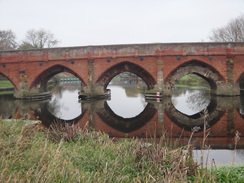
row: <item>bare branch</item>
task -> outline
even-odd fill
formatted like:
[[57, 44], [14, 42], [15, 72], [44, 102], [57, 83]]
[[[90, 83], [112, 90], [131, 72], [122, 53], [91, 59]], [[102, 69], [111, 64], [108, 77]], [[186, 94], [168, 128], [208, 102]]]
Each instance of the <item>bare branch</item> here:
[[26, 36], [20, 47], [20, 49], [25, 49], [42, 48], [48, 48], [56, 46], [59, 42], [58, 40], [54, 38], [54, 34], [49, 31], [42, 29], [36, 30], [32, 29], [28, 31], [27, 30]]
[[12, 50], [16, 48], [17, 47], [16, 38], [15, 34], [10, 30], [0, 30], [0, 50]]
[[209, 37], [210, 41], [217, 42], [244, 42], [244, 15], [243, 15], [239, 17], [230, 21], [227, 25], [216, 29], [213, 29], [210, 36]]

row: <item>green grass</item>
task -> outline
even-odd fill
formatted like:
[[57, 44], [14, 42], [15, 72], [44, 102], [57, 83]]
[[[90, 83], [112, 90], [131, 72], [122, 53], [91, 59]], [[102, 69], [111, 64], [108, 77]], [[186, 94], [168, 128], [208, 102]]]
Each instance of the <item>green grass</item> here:
[[230, 166], [226, 166], [220, 167], [213, 171], [213, 175], [215, 175], [218, 182], [225, 183], [243, 183], [244, 181], [244, 166], [238, 165], [240, 166], [234, 166], [236, 167]]
[[194, 88], [199, 89], [197, 88], [209, 89], [209, 85], [207, 81], [206, 81], [202, 78], [201, 77], [194, 74], [188, 74], [190, 75], [186, 75], [181, 78], [181, 79], [176, 82], [174, 86], [177, 87], [187, 87]]
[[[224, 180], [237, 180], [235, 176], [224, 177], [225, 173], [221, 174], [224, 170], [220, 169], [216, 169], [212, 172], [206, 169], [201, 169], [199, 165], [193, 161], [191, 154], [184, 151], [192, 152], [190, 146], [178, 148], [174, 147], [163, 135], [159, 142], [157, 143], [134, 139], [122, 139], [115, 142], [105, 134], [88, 129], [82, 130], [73, 126], [63, 125], [55, 125], [50, 129], [46, 129], [40, 125], [28, 124], [22, 121], [5, 121], [0, 119], [0, 182], [50, 182], [54, 183], [65, 182], [132, 182], [216, 182], [220, 177]], [[235, 172], [243, 173], [243, 168]]]
[[0, 88], [13, 87], [12, 83], [11, 82], [7, 80], [2, 80], [4, 81], [0, 81]]
[[4, 95], [13, 94], [15, 92], [13, 91], [0, 91], [0, 95]]

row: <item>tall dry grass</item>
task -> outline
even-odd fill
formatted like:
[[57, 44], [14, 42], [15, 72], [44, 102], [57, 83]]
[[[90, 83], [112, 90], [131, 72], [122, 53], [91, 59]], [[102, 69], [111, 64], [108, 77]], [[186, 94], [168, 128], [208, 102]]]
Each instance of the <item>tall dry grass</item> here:
[[11, 123], [0, 120], [0, 182], [31, 182], [35, 183], [44, 182], [115, 182], [134, 182], [138, 183], [149, 182], [216, 182], [216, 174], [212, 174], [207, 168], [203, 168], [193, 160], [192, 150], [193, 148], [190, 144], [183, 147], [175, 147], [167, 137], [167, 133], [163, 134], [159, 141], [153, 140], [123, 139], [114, 141], [106, 134], [89, 129], [82, 130], [72, 125], [62, 124], [58, 123], [51, 126], [50, 129], [44, 129], [38, 125], [25, 125], [22, 121]]

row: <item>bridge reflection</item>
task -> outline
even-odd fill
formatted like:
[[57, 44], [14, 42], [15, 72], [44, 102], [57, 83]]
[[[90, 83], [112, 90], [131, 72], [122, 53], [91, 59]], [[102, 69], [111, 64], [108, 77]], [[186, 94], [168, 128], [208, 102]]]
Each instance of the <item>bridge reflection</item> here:
[[199, 127], [198, 131], [203, 131], [204, 129], [204, 125], [208, 128], [212, 126], [217, 122], [218, 122], [223, 115], [224, 111], [224, 109], [222, 108], [218, 108], [218, 104], [217, 103], [216, 98], [212, 97], [209, 104], [206, 109], [204, 109], [201, 111], [193, 115], [186, 115], [182, 113], [175, 108], [171, 102], [167, 102], [168, 104], [166, 109], [165, 110], [166, 113], [169, 118], [176, 124], [183, 129], [187, 131], [193, 131], [191, 130], [195, 127]]
[[[244, 149], [244, 116], [242, 112], [244, 105], [244, 99], [242, 94], [241, 101], [239, 97], [212, 97], [207, 109], [207, 113], [201, 112], [192, 116], [188, 116], [177, 111], [169, 98], [164, 98], [164, 100], [159, 102], [153, 101], [148, 101], [148, 103], [144, 110], [138, 115], [132, 118], [124, 118], [117, 115], [112, 111], [105, 100], [89, 102], [82, 102], [80, 105], [82, 110], [80, 115], [73, 119], [67, 120], [60, 119], [55, 116], [48, 110], [47, 101], [38, 103], [23, 102], [14, 100], [5, 106], [10, 105], [12, 110], [3, 115], [3, 109], [1, 109], [1, 114], [6, 118], [21, 118], [26, 119], [41, 120], [43, 125], [47, 127], [54, 122], [69, 123], [73, 123], [82, 128], [88, 127], [106, 133], [115, 138], [136, 137], [140, 138], [149, 137], [155, 137], [159, 138], [163, 134], [167, 133], [172, 140], [177, 140], [182, 145], [186, 145], [188, 142], [194, 127], [199, 127], [199, 130], [193, 134], [192, 142], [196, 147], [200, 147], [203, 141], [203, 137], [208, 133], [206, 144], [211, 145], [212, 148], [224, 148], [230, 149], [234, 148], [234, 137], [237, 130], [240, 134], [240, 140], [237, 145], [237, 148]], [[204, 121], [207, 121], [206, 131], [204, 131]]]

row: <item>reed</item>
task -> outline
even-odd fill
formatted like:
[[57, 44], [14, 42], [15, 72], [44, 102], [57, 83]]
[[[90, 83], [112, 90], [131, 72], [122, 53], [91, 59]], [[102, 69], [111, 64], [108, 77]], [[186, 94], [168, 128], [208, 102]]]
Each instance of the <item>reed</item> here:
[[82, 130], [72, 125], [62, 124], [64, 125], [56, 124], [47, 129], [43, 129], [40, 125], [30, 125], [26, 127], [24, 121], [13, 122], [13, 123], [0, 120], [0, 182], [102, 182], [198, 182], [212, 182], [216, 181], [219, 174], [215, 172], [211, 173], [206, 169], [202, 169], [200, 165], [193, 160], [192, 153], [192, 146], [188, 145], [180, 148], [170, 144], [166, 133], [160, 138], [158, 142], [154, 141], [134, 139], [123, 139], [114, 141], [106, 134], [89, 129]]

